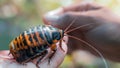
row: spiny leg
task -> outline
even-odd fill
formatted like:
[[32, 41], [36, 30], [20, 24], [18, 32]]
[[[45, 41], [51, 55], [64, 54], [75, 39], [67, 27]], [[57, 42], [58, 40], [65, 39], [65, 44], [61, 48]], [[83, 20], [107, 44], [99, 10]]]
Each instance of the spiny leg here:
[[[50, 61], [52, 57], [53, 57], [57, 50], [56, 47], [57, 49], [56, 44], [53, 44], [51, 47], [51, 49], [53, 52], [49, 58], [48, 63], [49, 65], [50, 63]], [[59, 43], [60, 49], [64, 52], [65, 52], [63, 48], [62, 47], [62, 40], [60, 40], [60, 45]]]
[[39, 68], [40, 68], [38, 64], [40, 63], [38, 62], [42, 62], [41, 61], [45, 55], [42, 55], [42, 57], [40, 57], [36, 63], [36, 67]]
[[50, 55], [48, 62], [49, 65], [50, 63], [50, 61], [56, 52], [57, 51], [56, 47], [57, 49], [56, 44], [54, 44], [51, 46], [51, 50], [54, 52]]
[[46, 49], [41, 55], [41, 56], [36, 63], [36, 67], [39, 68], [40, 68], [38, 64], [40, 64], [38, 63], [42, 61], [41, 60], [45, 57], [48, 52]]
[[48, 60], [48, 64], [50, 65], [50, 61], [56, 52], [58, 50], [56, 49], [51, 51], [53, 51], [53, 52], [50, 56]]

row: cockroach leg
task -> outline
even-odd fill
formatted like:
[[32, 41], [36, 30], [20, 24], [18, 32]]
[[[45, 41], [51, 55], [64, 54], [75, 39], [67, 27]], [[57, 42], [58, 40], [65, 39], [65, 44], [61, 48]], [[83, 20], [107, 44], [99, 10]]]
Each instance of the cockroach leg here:
[[51, 51], [53, 51], [53, 52], [50, 56], [48, 60], [48, 64], [50, 65], [50, 61], [54, 55], [56, 53], [57, 49], [55, 49]]
[[45, 50], [42, 54], [41, 56], [36, 63], [36, 67], [39, 68], [40, 68], [39, 65], [39, 64], [44, 57], [46, 56], [47, 52], [47, 50]]

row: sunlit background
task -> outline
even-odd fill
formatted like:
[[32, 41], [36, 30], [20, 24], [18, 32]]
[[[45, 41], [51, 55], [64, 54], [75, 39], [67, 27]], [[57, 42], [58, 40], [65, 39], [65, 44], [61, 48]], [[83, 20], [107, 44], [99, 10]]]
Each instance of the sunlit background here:
[[[0, 50], [5, 50], [9, 48], [8, 46], [11, 40], [20, 34], [20, 33], [29, 28], [32, 27], [43, 24], [42, 19], [43, 14], [44, 14], [51, 10], [58, 8], [58, 7], [68, 5], [76, 2], [77, 3], [84, 2], [82, 1], [91, 2], [96, 2], [100, 4], [104, 5], [112, 9], [116, 14], [120, 14], [120, 0], [0, 0]], [[76, 51], [78, 52], [74, 52], [72, 56], [66, 56], [65, 60], [61, 66], [60, 68], [104, 68], [103, 60], [102, 62], [101, 59], [96, 57], [92, 55], [88, 52], [82, 51]], [[120, 68], [120, 64], [114, 62], [108, 61], [110, 68]], [[80, 58], [77, 58], [78, 57]], [[78, 59], [75, 59], [76, 58]]]

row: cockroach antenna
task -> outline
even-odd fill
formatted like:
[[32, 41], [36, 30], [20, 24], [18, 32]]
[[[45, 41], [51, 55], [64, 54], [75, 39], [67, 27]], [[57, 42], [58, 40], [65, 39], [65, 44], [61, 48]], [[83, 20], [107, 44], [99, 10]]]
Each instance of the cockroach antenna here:
[[[87, 45], [92, 48], [92, 49], [98, 53], [105, 65], [105, 68], [109, 68], [107, 63], [104, 57], [100, 51], [96, 48], [87, 42], [74, 36], [68, 35], [64, 35], [70, 37], [79, 41]], [[74, 19], [68, 26], [64, 31], [65, 34], [69, 33], [76, 30], [81, 28], [84, 27], [88, 26], [92, 24], [96, 24], [94, 23], [87, 24], [80, 26], [79, 26], [70, 30], [68, 29], [75, 23], [76, 19]]]

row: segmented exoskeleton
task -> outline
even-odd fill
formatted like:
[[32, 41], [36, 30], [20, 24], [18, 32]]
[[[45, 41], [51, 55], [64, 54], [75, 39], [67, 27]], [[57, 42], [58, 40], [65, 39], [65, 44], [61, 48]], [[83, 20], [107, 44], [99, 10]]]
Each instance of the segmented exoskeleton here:
[[53, 27], [49, 25], [40, 25], [42, 26], [38, 26], [30, 29], [26, 31], [25, 31], [13, 40], [10, 44], [10, 52], [13, 56], [15, 60], [16, 59], [17, 62], [22, 63], [22, 64], [27, 62], [39, 56], [42, 56], [38, 61], [36, 65], [38, 65], [39, 61], [48, 53], [47, 49], [50, 48], [51, 48], [51, 50], [55, 51], [56, 49], [56, 43], [63, 38], [64, 34], [64, 31]]
[[[48, 53], [48, 50], [46, 49], [50, 48], [53, 52], [54, 51], [53, 55], [55, 53], [56, 49], [56, 43], [59, 42], [60, 42], [60, 46], [61, 48], [62, 39], [65, 35], [66, 34], [73, 31], [83, 27], [85, 27], [89, 25], [90, 25], [92, 24], [87, 24], [74, 28], [70, 30], [67, 30], [71, 27], [75, 20], [72, 20], [74, 21], [70, 23], [70, 24], [64, 31], [62, 30], [49, 25], [43, 25], [32, 28], [26, 31], [25, 31], [13, 40], [10, 44], [10, 54], [12, 54], [14, 58], [18, 63], [22, 63], [23, 64], [36, 58], [37, 57], [39, 57], [39, 59], [36, 64], [37, 67], [39, 67], [38, 64]], [[105, 67], [108, 68], [107, 64], [104, 58], [100, 52], [94, 47], [88, 43], [83, 40], [73, 36], [67, 35], [67, 36], [82, 42], [83, 43], [87, 45], [93, 49], [100, 55], [102, 59], [105, 64]], [[64, 51], [62, 48], [61, 49]]]

